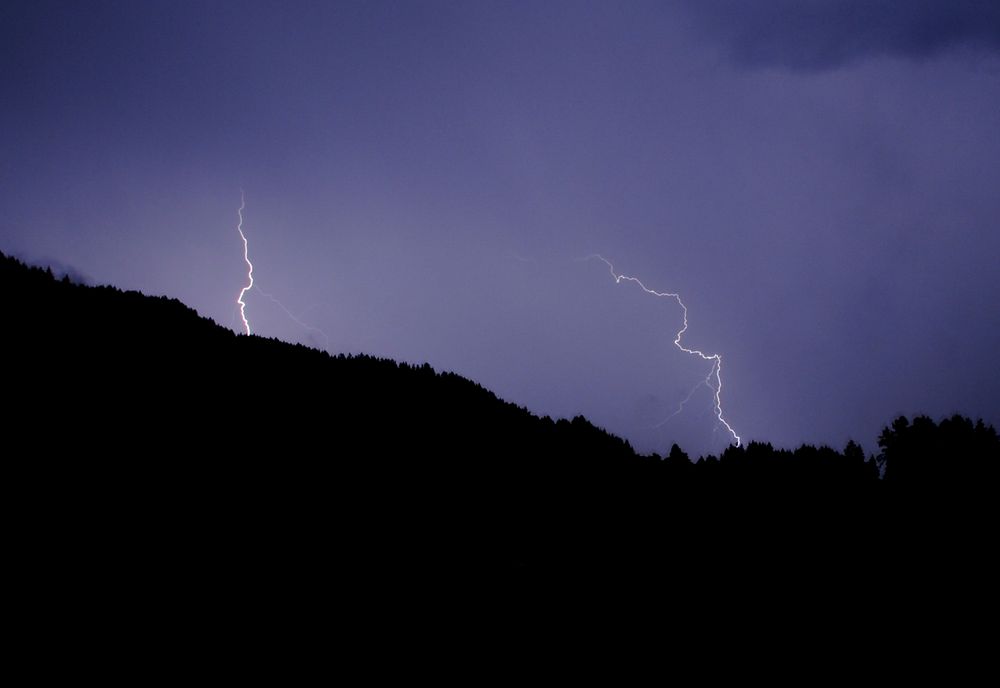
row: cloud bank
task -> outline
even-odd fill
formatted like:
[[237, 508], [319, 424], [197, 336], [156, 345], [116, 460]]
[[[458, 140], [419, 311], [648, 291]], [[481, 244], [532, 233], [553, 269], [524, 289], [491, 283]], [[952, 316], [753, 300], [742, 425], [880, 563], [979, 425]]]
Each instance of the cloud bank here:
[[1000, 3], [995, 0], [769, 0], [749, 2], [745, 0], [683, 0], [706, 31], [725, 43], [734, 61], [749, 67], [780, 67], [804, 71], [828, 70], [868, 58], [886, 56], [920, 59], [953, 50], [972, 49], [1000, 52]]

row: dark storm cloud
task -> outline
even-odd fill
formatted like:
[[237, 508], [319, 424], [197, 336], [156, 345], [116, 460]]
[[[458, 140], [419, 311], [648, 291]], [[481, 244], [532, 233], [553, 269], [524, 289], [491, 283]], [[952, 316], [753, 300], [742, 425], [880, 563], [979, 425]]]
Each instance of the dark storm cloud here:
[[958, 48], [977, 48], [1000, 52], [1000, 4], [994, 0], [763, 0], [755, 3], [742, 0], [684, 0], [694, 14], [708, 31], [725, 41], [734, 59], [749, 66], [780, 66], [800, 70], [825, 70], [868, 57], [887, 56], [921, 58]]

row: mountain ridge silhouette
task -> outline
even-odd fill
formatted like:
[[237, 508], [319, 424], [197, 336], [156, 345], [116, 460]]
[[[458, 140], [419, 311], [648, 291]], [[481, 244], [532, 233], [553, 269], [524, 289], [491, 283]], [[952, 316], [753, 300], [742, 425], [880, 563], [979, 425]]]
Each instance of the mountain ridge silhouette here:
[[134, 604], [168, 628], [214, 604], [232, 619], [244, 618], [251, 597], [255, 615], [287, 621], [314, 605], [336, 604], [359, 623], [371, 611], [437, 602], [459, 606], [486, 593], [496, 606], [585, 591], [645, 596], [651, 588], [668, 595], [675, 613], [695, 615], [743, 606], [810, 610], [815, 615], [906, 605], [914, 597], [970, 600], [995, 588], [996, 567], [985, 544], [994, 536], [997, 432], [967, 419], [897, 419], [880, 437], [881, 455], [868, 458], [854, 442], [840, 452], [822, 446], [783, 450], [757, 441], [693, 463], [675, 444], [665, 456], [638, 456], [629, 444], [579, 417], [566, 421], [540, 417], [455, 374], [368, 356], [345, 356], [226, 330], [174, 299], [73, 283], [0, 254], [0, 287], [6, 295], [4, 341], [7, 455], [18, 491], [15, 568], [25, 589], [39, 592], [49, 613], [127, 617]]

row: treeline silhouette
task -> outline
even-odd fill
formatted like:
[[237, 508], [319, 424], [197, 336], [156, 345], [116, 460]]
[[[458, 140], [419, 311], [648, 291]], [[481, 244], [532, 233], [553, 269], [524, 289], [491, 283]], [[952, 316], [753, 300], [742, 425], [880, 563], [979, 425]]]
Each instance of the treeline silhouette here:
[[854, 441], [841, 450], [807, 445], [791, 451], [756, 442], [693, 462], [676, 444], [662, 455], [639, 455], [625, 442], [579, 417], [569, 420], [542, 419], [457, 375], [368, 356], [337, 356], [268, 338], [236, 335], [174, 300], [106, 287], [83, 286], [1, 255], [6, 461], [18, 473], [17, 568], [55, 606], [88, 615], [138, 608], [166, 618], [207, 603], [235, 618], [280, 617], [284, 609], [333, 603], [358, 612], [412, 600], [455, 599], [456, 590], [522, 598], [541, 589], [627, 590], [640, 580], [674, 600], [675, 609], [706, 610], [724, 604], [801, 605], [815, 613], [832, 613], [846, 603], [884, 606], [890, 601], [960, 599], [996, 589], [992, 556], [1000, 443], [994, 428], [962, 417], [896, 419], [878, 437], [879, 455], [868, 457]]

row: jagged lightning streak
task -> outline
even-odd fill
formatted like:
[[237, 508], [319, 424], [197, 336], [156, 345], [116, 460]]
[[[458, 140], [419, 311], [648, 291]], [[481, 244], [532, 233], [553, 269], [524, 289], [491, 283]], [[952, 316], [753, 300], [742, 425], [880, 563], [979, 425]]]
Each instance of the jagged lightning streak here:
[[706, 361], [712, 361], [712, 366], [704, 381], [695, 387], [685, 400], [681, 402], [680, 409], [669, 417], [671, 418], [681, 412], [696, 390], [703, 384], [707, 385], [714, 393], [714, 410], [718, 423], [724, 426], [733, 438], [737, 447], [741, 446], [741, 438], [724, 418], [721, 403], [721, 392], [722, 388], [721, 373], [721, 367], [722, 359], [720, 354], [709, 355], [699, 350], [685, 347], [681, 342], [683, 336], [688, 328], [688, 310], [678, 293], [659, 292], [646, 287], [638, 278], [617, 273], [612, 263], [599, 254], [593, 254], [586, 259], [598, 259], [607, 265], [612, 276], [618, 285], [623, 281], [628, 281], [636, 284], [645, 292], [657, 297], [674, 299], [681, 308], [683, 316], [683, 326], [677, 333], [673, 342], [678, 349], [687, 354], [697, 356]]
[[234, 315], [238, 306], [246, 335], [251, 333], [250, 326], [245, 313], [246, 304], [243, 298], [248, 290], [255, 289], [282, 309], [289, 318], [304, 329], [315, 332], [322, 336], [326, 344], [326, 348], [329, 349], [329, 337], [319, 328], [309, 325], [296, 316], [274, 296], [257, 286], [253, 277], [253, 266], [248, 256], [248, 241], [242, 229], [243, 220], [243, 213], [245, 206], [245, 192], [241, 188], [241, 204], [238, 210], [239, 221], [237, 226], [237, 230], [243, 242], [244, 248], [244, 259], [248, 267], [248, 284], [242, 288], [237, 298], [234, 308]]
[[248, 244], [247, 239], [242, 229], [243, 219], [243, 211], [245, 208], [245, 193], [241, 188], [241, 205], [238, 211], [239, 223], [238, 221], [237, 230], [243, 242], [244, 248], [244, 259], [248, 267], [248, 278], [249, 282], [246, 286], [242, 288], [236, 301], [239, 307], [242, 321], [247, 335], [251, 333], [250, 326], [245, 314], [246, 303], [243, 300], [245, 293], [254, 286], [253, 271], [253, 266], [248, 256]]

